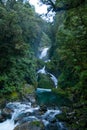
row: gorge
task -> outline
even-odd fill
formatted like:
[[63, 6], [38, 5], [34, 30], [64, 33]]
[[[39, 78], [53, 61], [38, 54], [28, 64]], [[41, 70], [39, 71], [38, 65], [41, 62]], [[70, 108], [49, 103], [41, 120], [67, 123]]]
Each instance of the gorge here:
[[[51, 89], [41, 88], [37, 88], [36, 91], [36, 97], [35, 101], [37, 99], [36, 103], [35, 104], [35, 108], [33, 104], [34, 103], [27, 101], [29, 102], [13, 102], [7, 103], [5, 108], [3, 109], [7, 109], [7, 114], [10, 110], [10, 113], [9, 114], [11, 119], [10, 120], [7, 116], [7, 118], [4, 122], [0, 123], [0, 130], [16, 130], [15, 127], [19, 126], [18, 127], [27, 122], [39, 121], [43, 122], [44, 126], [44, 130], [48, 130], [50, 127], [50, 130], [67, 130], [64, 126], [64, 124], [58, 121], [55, 116], [61, 113], [61, 112], [54, 102], [53, 104], [54, 101], [56, 99], [57, 101], [57, 97], [55, 98], [53, 94], [52, 95], [52, 91]], [[52, 74], [48, 72], [46, 72], [45, 67], [45, 65], [42, 69], [38, 70], [37, 74], [42, 73], [40, 74], [50, 75], [50, 77], [53, 82], [55, 87], [57, 87], [57, 82], [58, 82], [55, 76]], [[47, 52], [49, 48], [43, 48], [43, 49], [39, 57], [39, 58], [43, 60], [43, 57], [44, 59], [47, 55]], [[49, 98], [47, 99], [46, 100], [43, 96], [44, 94], [44, 96], [48, 95], [49, 95]], [[45, 104], [46, 106], [45, 111], [43, 111]], [[51, 97], [54, 98], [54, 100], [51, 100]], [[44, 100], [44, 98], [46, 102], [41, 101]], [[42, 111], [42, 114], [40, 114], [40, 111]], [[32, 125], [32, 130], [33, 130], [33, 126]], [[40, 99], [39, 99], [39, 95], [40, 97]], [[54, 106], [51, 105], [54, 104]], [[27, 128], [25, 129], [29, 130]], [[47, 58], [46, 61], [48, 60]], [[50, 98], [50, 102], [49, 101]], [[40, 100], [41, 100], [40, 102], [39, 100]], [[42, 105], [42, 109], [41, 107]], [[26, 127], [28, 126], [24, 126]]]
[[[87, 13], [87, 0], [30, 0], [0, 0], [0, 130], [87, 130]], [[35, 12], [35, 8], [30, 1], [34, 1], [36, 5], [41, 8], [44, 4], [46, 8], [46, 14], [40, 14], [41, 12], [39, 10], [39, 14]], [[50, 22], [50, 17], [52, 19]]]

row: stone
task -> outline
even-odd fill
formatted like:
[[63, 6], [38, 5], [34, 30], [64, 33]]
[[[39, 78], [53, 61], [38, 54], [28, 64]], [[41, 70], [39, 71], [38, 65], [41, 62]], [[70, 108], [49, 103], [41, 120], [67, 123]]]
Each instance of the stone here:
[[5, 120], [5, 119], [0, 113], [0, 122], [6, 121]]
[[14, 130], [45, 130], [43, 123], [40, 121], [31, 121], [33, 122], [28, 122], [17, 126]]
[[12, 110], [8, 108], [4, 108], [1, 112], [1, 115], [3, 119], [10, 119], [11, 118]]
[[41, 107], [40, 105], [40, 110], [43, 114], [44, 113], [47, 111], [47, 106], [43, 105]]
[[29, 112], [25, 113], [22, 113], [16, 117], [17, 118], [13, 121], [16, 123], [18, 122], [19, 123], [25, 122], [24, 121], [25, 116], [26, 118], [30, 116], [32, 114]]

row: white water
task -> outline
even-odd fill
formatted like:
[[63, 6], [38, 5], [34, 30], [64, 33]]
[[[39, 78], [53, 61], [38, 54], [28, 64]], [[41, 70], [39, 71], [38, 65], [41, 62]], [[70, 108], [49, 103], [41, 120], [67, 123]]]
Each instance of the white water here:
[[[57, 79], [53, 74], [46, 72], [45, 65], [43, 68], [37, 71], [37, 73], [45, 74], [49, 74], [51, 77], [50, 77], [54, 83], [54, 84], [57, 89], [58, 84], [58, 80]], [[46, 57], [47, 53], [49, 49], [49, 47], [47, 47], [43, 49], [39, 57], [40, 59], [44, 59], [42, 58]], [[46, 60], [43, 62], [50, 62], [50, 59]]]
[[50, 49], [47, 47], [43, 49], [39, 57], [41, 59], [42, 59], [47, 55], [47, 51]]
[[49, 73], [53, 82], [54, 82], [56, 89], [58, 85], [58, 80], [57, 79], [53, 74]]
[[[14, 102], [12, 103], [8, 103], [7, 106], [8, 107], [15, 112], [12, 113], [12, 118], [10, 119], [8, 119], [2, 123], [0, 123], [0, 130], [14, 130], [14, 129], [18, 124], [17, 122], [15, 125], [14, 121], [20, 114], [28, 112], [32, 113], [36, 110], [39, 110], [39, 106], [38, 106], [34, 108], [31, 106], [31, 103], [25, 104], [18, 102]], [[31, 117], [29, 118], [36, 118], [33, 116]]]
[[37, 91], [41, 93], [42, 92], [51, 92], [53, 90], [49, 89], [39, 88], [37, 88]]
[[[7, 108], [8, 108], [14, 111], [12, 114], [12, 118], [10, 119], [8, 119], [2, 123], [0, 123], [0, 130], [14, 130], [14, 129], [19, 123], [14, 124], [14, 120], [17, 119], [18, 116], [22, 114], [27, 112], [31, 112], [32, 114], [32, 116], [28, 116], [28, 117], [31, 121], [32, 119], [37, 120], [42, 120], [42, 122], [43, 122], [45, 126], [49, 124], [49, 119], [51, 119], [55, 117], [55, 115], [59, 114], [60, 112], [60, 110], [51, 110], [53, 109], [49, 110], [49, 108], [44, 114], [40, 116], [40, 117], [39, 119], [37, 115], [37, 118], [35, 115], [34, 117], [34, 113], [33, 115], [34, 111], [38, 110], [41, 108], [39, 106], [35, 107], [33, 107], [32, 108], [31, 103], [23, 104], [25, 103], [16, 102], [12, 102], [14, 103], [9, 103], [7, 104]], [[27, 118], [26, 116], [25, 118]]]
[[37, 71], [37, 73], [45, 74], [49, 74], [51, 77], [50, 77], [54, 83], [54, 84], [57, 89], [58, 84], [58, 80], [57, 79], [53, 74], [46, 72], [45, 67], [45, 65], [43, 68]]
[[[40, 109], [40, 108], [39, 106], [35, 107], [32, 107], [31, 103], [26, 104], [18, 102], [15, 102], [7, 104], [7, 108], [8, 106], [12, 111], [13, 109], [12, 118], [10, 119], [8, 119], [2, 123], [0, 123], [0, 130], [14, 130], [14, 129], [18, 124], [17, 122], [15, 125], [14, 121], [17, 117], [23, 113], [27, 113], [28, 112], [33, 113], [35, 111]], [[47, 120], [47, 117], [54, 118], [55, 116], [56, 115], [60, 113], [60, 111], [58, 110], [47, 110], [46, 114], [45, 112], [44, 115], [41, 116], [42, 118], [43, 119], [39, 118], [41, 119], [45, 126], [49, 124], [49, 120]], [[50, 75], [52, 80], [54, 82], [56, 89], [57, 87], [58, 80], [57, 79], [53, 74], [46, 72], [45, 67], [45, 65], [42, 69], [38, 70], [38, 72], [36, 73], [48, 74]], [[47, 50], [48, 52], [49, 48], [44, 48], [42, 52], [41, 53], [40, 57], [38, 58], [43, 59], [47, 54]], [[51, 92], [51, 89], [44, 89], [38, 88], [37, 91], [42, 92], [46, 91], [47, 92]], [[30, 119], [34, 119], [39, 120], [38, 118], [33, 115], [34, 116], [29, 116]], [[47, 61], [48, 60], [44, 61], [47, 62]], [[48, 62], [50, 61], [49, 59]]]
[[12, 120], [7, 120], [2, 123], [0, 123], [0, 130], [13, 130], [16, 126], [18, 124], [14, 124], [14, 121]]
[[56, 110], [50, 109], [52, 110], [48, 110], [43, 116], [43, 118], [47, 118], [49, 116], [52, 118], [56, 117], [54, 116], [61, 113], [61, 111], [60, 110]]
[[50, 109], [51, 110], [47, 110], [47, 112], [43, 115], [42, 116], [43, 120], [42, 120], [45, 126], [47, 126], [49, 123], [48, 119], [53, 119], [56, 115], [61, 113], [61, 111], [60, 110], [56, 110]]
[[46, 74], [45, 65], [42, 69], [38, 70], [38, 72], [36, 73]]

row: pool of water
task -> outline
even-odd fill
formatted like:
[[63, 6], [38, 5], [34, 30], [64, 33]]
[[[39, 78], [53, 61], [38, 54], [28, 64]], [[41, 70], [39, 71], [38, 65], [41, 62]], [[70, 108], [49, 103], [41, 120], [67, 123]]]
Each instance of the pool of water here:
[[66, 105], [71, 105], [71, 104], [70, 100], [65, 97], [61, 95], [55, 94], [55, 93], [51, 91], [52, 92], [47, 91], [43, 91], [43, 92], [36, 91], [36, 94], [37, 102], [40, 106], [41, 105], [54, 106], [55, 105], [59, 107], [63, 105], [63, 106]]

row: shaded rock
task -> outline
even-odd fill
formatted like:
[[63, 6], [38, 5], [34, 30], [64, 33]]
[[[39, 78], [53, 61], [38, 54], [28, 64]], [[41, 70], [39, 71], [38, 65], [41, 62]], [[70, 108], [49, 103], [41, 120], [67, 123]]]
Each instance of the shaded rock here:
[[40, 121], [31, 121], [33, 122], [28, 122], [20, 125], [15, 128], [14, 130], [45, 130], [43, 123]]
[[51, 123], [56, 123], [57, 121], [56, 117], [52, 118], [49, 120]]
[[6, 120], [6, 119], [10, 119], [11, 118], [12, 110], [8, 108], [5, 108], [1, 110], [0, 113], [0, 122], [2, 122]]
[[41, 113], [45, 113], [47, 110], [47, 106], [43, 105], [41, 106], [40, 107], [40, 111]]
[[57, 123], [52, 123], [54, 124], [51, 123], [47, 125], [47, 129], [52, 130], [59, 130], [58, 127]]
[[[19, 123], [23, 123], [24, 121], [23, 122], [24, 118], [26, 118], [32, 114], [33, 113], [28, 112], [26, 113], [21, 113], [20, 115], [16, 116], [18, 117], [14, 120], [16, 124], [18, 122]], [[27, 119], [26, 121], [28, 121]]]
[[55, 87], [54, 83], [51, 79], [49, 75], [41, 74], [39, 74], [38, 79], [38, 87], [40, 88], [44, 88], [49, 89]]
[[35, 94], [31, 94], [27, 95], [27, 97], [31, 103], [36, 103]]
[[0, 113], [0, 122], [6, 121], [5, 120], [5, 119]]
[[34, 105], [36, 104], [36, 98], [35, 93], [31, 93], [33, 94], [27, 94], [22, 97], [23, 101], [26, 102], [31, 102], [33, 106]]
[[2, 118], [7, 119], [7, 118], [10, 119], [11, 118], [12, 110], [8, 108], [4, 108], [1, 112], [1, 114]]

